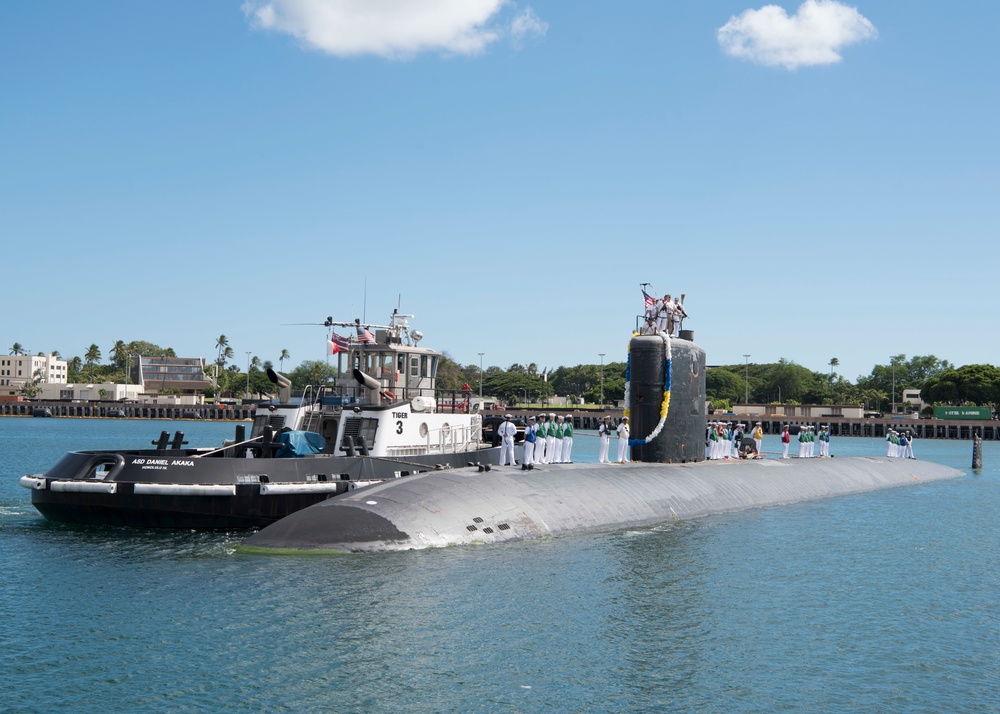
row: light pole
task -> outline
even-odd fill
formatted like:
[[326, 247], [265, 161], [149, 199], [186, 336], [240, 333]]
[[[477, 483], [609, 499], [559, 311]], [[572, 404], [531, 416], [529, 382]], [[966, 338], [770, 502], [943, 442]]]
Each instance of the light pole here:
[[896, 359], [893, 355], [890, 359], [892, 367], [892, 407], [891, 414], [895, 414], [895, 388], [896, 384], [895, 379], [895, 375]]
[[523, 394], [523, 402], [526, 406], [527, 402], [527, 393], [525, 388], [520, 388], [520, 392], [521, 390]]
[[250, 394], [249, 389], [249, 381], [250, 361], [251, 351], [246, 351], [247, 359], [247, 363], [248, 367], [246, 385], [247, 383], [246, 390], [247, 399], [249, 399]]
[[749, 354], [744, 354], [745, 360], [745, 410], [748, 410], [748, 360], [751, 355]]
[[603, 376], [603, 360], [605, 356], [605, 353], [598, 353], [601, 361], [600, 376], [600, 409], [603, 410], [604, 393], [603, 386], [604, 381]]
[[483, 360], [484, 352], [479, 352], [478, 354], [480, 357], [480, 375], [479, 397], [482, 398], [483, 394]]

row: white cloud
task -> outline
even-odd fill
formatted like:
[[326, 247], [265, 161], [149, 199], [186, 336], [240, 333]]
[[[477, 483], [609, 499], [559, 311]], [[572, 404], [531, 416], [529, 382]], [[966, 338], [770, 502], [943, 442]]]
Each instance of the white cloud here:
[[511, 35], [515, 44], [518, 45], [526, 38], [544, 36], [547, 32], [548, 28], [548, 24], [539, 18], [531, 8], [527, 8], [518, 14], [511, 23]]
[[390, 58], [405, 58], [426, 51], [471, 55], [479, 54], [502, 37], [509, 36], [515, 44], [530, 35], [542, 36], [548, 28], [530, 8], [523, 10], [506, 26], [497, 17], [504, 6], [514, 3], [510, 0], [247, 0], [242, 8], [254, 27], [290, 34], [307, 46], [340, 57], [369, 54]]
[[836, 63], [841, 61], [840, 50], [845, 46], [878, 37], [878, 32], [874, 25], [854, 8], [832, 0], [805, 0], [794, 16], [789, 16], [783, 8], [770, 4], [757, 10], [747, 10], [737, 17], [732, 17], [717, 33], [718, 42], [724, 51], [729, 55], [768, 66], [780, 66], [790, 70], [805, 66]]

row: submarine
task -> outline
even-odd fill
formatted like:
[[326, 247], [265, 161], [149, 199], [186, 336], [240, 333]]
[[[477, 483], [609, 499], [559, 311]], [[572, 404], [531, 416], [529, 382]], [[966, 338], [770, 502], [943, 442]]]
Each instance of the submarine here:
[[515, 467], [465, 468], [411, 475], [345, 493], [294, 513], [246, 538], [240, 549], [254, 551], [370, 552], [509, 542], [653, 526], [681, 520], [917, 484], [962, 476], [963, 472], [931, 462], [883, 457], [705, 460], [705, 353], [688, 331], [686, 340], [661, 333], [632, 335], [626, 373], [626, 411], [632, 425], [631, 464], [536, 464], [531, 471]]

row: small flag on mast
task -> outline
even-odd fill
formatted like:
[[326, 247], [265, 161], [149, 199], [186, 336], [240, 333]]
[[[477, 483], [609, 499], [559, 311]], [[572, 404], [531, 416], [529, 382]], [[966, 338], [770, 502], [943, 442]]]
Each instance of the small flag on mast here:
[[361, 343], [374, 344], [376, 341], [374, 336], [367, 328], [360, 325], [360, 324], [356, 326], [357, 332], [357, 340]]

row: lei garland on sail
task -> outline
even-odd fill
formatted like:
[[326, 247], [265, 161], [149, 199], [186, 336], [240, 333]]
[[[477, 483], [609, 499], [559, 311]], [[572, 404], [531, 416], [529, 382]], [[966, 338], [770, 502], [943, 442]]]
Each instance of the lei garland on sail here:
[[[660, 434], [665, 424], [668, 415], [671, 391], [672, 360], [671, 341], [669, 335], [661, 332], [657, 334], [664, 340], [666, 351], [666, 356], [664, 368], [664, 391], [660, 409], [660, 419], [653, 432], [643, 439], [629, 439], [629, 446], [639, 446], [650, 443]], [[630, 363], [631, 357], [630, 350], [626, 368], [625, 405], [624, 416], [630, 416]]]

